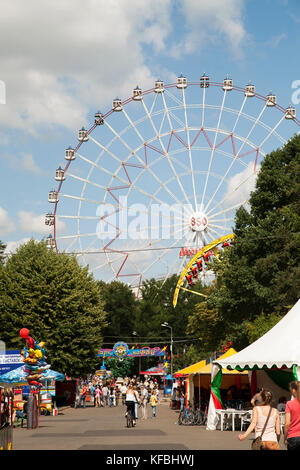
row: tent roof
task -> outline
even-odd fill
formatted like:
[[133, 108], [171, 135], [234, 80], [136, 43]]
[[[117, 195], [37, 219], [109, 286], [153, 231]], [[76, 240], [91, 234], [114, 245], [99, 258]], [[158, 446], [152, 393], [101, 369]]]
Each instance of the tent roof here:
[[181, 370], [178, 371], [173, 375], [177, 376], [188, 375], [196, 372], [194, 372], [194, 371], [206, 365], [206, 361], [204, 360], [201, 361], [196, 363]]
[[300, 300], [298, 300], [291, 310], [270, 330], [260, 338], [240, 352], [229, 358], [220, 358], [213, 362], [218, 364], [223, 368], [237, 368], [241, 369], [266, 368], [271, 368], [273, 367], [280, 368], [284, 366], [291, 368], [295, 365], [300, 366]]
[[[176, 378], [177, 377], [184, 375], [199, 374], [210, 374], [212, 365], [211, 363], [206, 365], [206, 362], [207, 361], [203, 360], [199, 362], [179, 371], [174, 374]], [[229, 350], [217, 359], [224, 359], [237, 353], [236, 352], [233, 348], [227, 349]], [[235, 374], [240, 372], [236, 371], [224, 369], [222, 372], [224, 374]]]
[[[23, 369], [24, 366], [22, 366], [18, 368], [8, 372], [0, 376], [0, 383], [18, 383], [26, 381], [27, 372], [26, 374]], [[43, 372], [42, 379], [49, 380], [64, 381], [65, 379], [65, 375], [50, 369], [48, 369]]]
[[[206, 365], [193, 373], [197, 374], [211, 374], [212, 364], [212, 363]], [[217, 359], [218, 360], [225, 360], [230, 357], [236, 354], [236, 350], [234, 348], [227, 349], [229, 350]], [[247, 371], [241, 372], [237, 370], [230, 370], [226, 368], [225, 368], [223, 369], [222, 370], [222, 375], [227, 374], [231, 375], [238, 374], [248, 374], [248, 372]]]

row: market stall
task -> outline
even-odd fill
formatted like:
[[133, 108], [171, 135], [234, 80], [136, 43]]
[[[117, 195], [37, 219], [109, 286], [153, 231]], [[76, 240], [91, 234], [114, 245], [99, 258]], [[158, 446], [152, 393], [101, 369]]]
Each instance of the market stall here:
[[[224, 404], [227, 406], [236, 406], [240, 402], [244, 402], [245, 404], [250, 401], [250, 392], [249, 379], [247, 370], [243, 371], [224, 369], [222, 371], [222, 381], [220, 385], [220, 395]], [[189, 375], [189, 385], [190, 401], [195, 402], [203, 401], [208, 402], [210, 394], [212, 391], [211, 375], [213, 364], [209, 363], [193, 371], [193, 374]], [[218, 358], [218, 360], [226, 359], [237, 353], [233, 348], [231, 348]]]
[[[222, 379], [223, 369], [243, 371], [247, 370], [251, 371], [251, 389], [252, 395], [256, 387], [263, 386], [272, 390], [275, 401], [275, 406], [280, 396], [290, 397], [288, 385], [291, 380], [300, 380], [300, 300], [298, 300], [291, 310], [270, 330], [264, 335], [256, 341], [241, 351], [229, 357], [223, 358], [219, 358], [213, 362], [211, 381], [214, 385], [218, 396]], [[215, 431], [218, 420], [216, 411], [218, 404], [211, 394], [210, 398], [207, 429]]]

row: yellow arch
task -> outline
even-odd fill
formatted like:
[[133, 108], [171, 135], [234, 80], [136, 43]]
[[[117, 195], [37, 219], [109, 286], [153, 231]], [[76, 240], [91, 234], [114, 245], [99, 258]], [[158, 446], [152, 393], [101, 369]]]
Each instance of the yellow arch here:
[[180, 288], [181, 289], [183, 289], [182, 286], [186, 274], [197, 259], [201, 258], [206, 252], [211, 250], [221, 243], [222, 243], [230, 239], [233, 239], [235, 235], [233, 233], [228, 235], [227, 235], [215, 240], [201, 249], [189, 262], [182, 273], [177, 283], [174, 294], [173, 301], [173, 307], [175, 308], [177, 304], [178, 297]]

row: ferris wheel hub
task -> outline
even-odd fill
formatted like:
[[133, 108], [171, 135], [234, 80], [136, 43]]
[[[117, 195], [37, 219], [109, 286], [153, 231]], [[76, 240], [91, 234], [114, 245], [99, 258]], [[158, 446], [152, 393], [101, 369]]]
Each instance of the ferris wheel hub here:
[[189, 224], [192, 231], [201, 232], [205, 230], [207, 228], [208, 224], [208, 219], [205, 213], [197, 211], [192, 214], [189, 221]]

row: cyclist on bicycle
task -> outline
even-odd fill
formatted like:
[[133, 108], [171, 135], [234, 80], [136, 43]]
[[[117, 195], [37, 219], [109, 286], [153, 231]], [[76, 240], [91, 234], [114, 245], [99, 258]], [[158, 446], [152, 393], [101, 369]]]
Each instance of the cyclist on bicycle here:
[[136, 399], [134, 391], [132, 385], [129, 385], [127, 389], [126, 395], [126, 399], [125, 403], [127, 407], [127, 410], [125, 415], [126, 417], [128, 413], [131, 413], [133, 419], [133, 423], [134, 427], [136, 425], [135, 408]]

